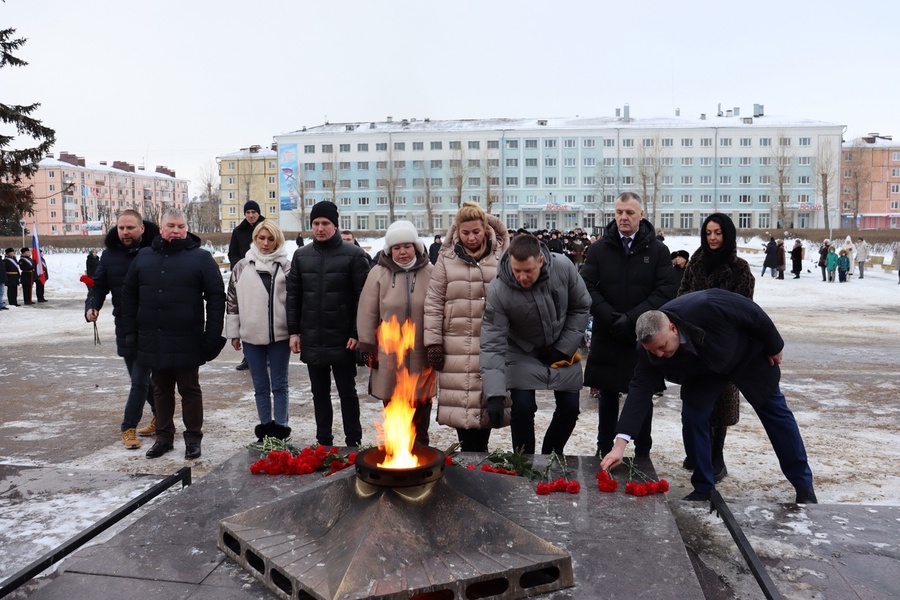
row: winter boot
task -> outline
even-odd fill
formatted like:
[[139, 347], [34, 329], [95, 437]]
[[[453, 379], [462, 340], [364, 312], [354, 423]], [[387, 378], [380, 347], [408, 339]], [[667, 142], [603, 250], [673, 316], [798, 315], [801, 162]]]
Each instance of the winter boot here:
[[289, 440], [291, 435], [291, 428], [287, 426], [283, 426], [278, 424], [274, 422], [268, 424], [270, 433], [268, 434], [272, 437], [285, 441]]
[[712, 458], [714, 480], [717, 484], [728, 475], [727, 468], [724, 462], [724, 457], [723, 453], [725, 440], [728, 428], [724, 426], [710, 427], [711, 436]]
[[135, 428], [131, 428], [121, 432], [122, 439], [125, 446], [128, 450], [140, 448], [141, 443], [137, 436]]
[[137, 430], [137, 434], [142, 437], [150, 437], [155, 435], [156, 431], [156, 419], [155, 415], [153, 415], [150, 422], [147, 426]]
[[263, 442], [264, 438], [268, 436], [271, 437], [272, 435], [270, 428], [275, 423], [271, 422], [266, 424], [259, 424], [255, 426], [254, 432], [259, 442]]

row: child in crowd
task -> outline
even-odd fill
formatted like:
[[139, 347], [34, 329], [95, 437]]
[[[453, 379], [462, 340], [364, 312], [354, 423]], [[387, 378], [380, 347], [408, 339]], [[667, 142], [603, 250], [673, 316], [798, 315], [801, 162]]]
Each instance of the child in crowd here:
[[826, 269], [828, 282], [834, 282], [835, 278], [835, 273], [838, 262], [838, 256], [835, 251], [835, 247], [833, 245], [828, 247], [828, 252], [826, 256]]
[[847, 282], [847, 275], [850, 269], [850, 261], [847, 250], [841, 249], [837, 262], [837, 266], [839, 282]]

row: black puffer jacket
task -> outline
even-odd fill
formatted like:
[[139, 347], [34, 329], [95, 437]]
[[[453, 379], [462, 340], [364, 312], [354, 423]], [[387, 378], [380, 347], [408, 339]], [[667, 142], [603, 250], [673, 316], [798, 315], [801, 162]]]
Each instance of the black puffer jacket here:
[[252, 243], [252, 235], [254, 230], [257, 225], [266, 219], [261, 214], [255, 224], [251, 225], [245, 218], [232, 232], [228, 253], [229, 262], [232, 266], [237, 264], [240, 259], [244, 258]]
[[225, 291], [222, 276], [212, 255], [200, 247], [200, 238], [189, 233], [187, 238], [166, 242], [159, 236], [154, 239], [150, 247], [142, 249], [134, 260], [125, 278], [122, 294], [122, 330], [127, 342], [131, 342], [136, 334], [137, 360], [156, 369], [188, 368], [201, 365], [216, 355], [221, 346], [225, 309]]
[[104, 241], [105, 250], [99, 259], [99, 265], [93, 277], [94, 286], [89, 292], [85, 302], [85, 311], [90, 309], [101, 310], [107, 294], [111, 292], [118, 355], [124, 357], [134, 357], [136, 349], [126, 347], [123, 333], [121, 331], [121, 298], [122, 288], [128, 269], [141, 248], [149, 247], [155, 237], [159, 236], [159, 229], [153, 222], [143, 221], [144, 231], [139, 245], [129, 248], [121, 244], [116, 228], [108, 232]]
[[[591, 313], [593, 318], [591, 347], [585, 370], [585, 386], [626, 391], [637, 357], [634, 329], [637, 318], [643, 313], [660, 307], [676, 295], [677, 285], [668, 248], [656, 238], [655, 229], [649, 221], [643, 219], [626, 256], [616, 222], [610, 223], [601, 239], [589, 246], [581, 274], [592, 297]], [[609, 328], [620, 314], [627, 315], [631, 333], [628, 337], [614, 335]]]
[[345, 348], [350, 338], [358, 339], [356, 324], [359, 298], [366, 281], [370, 266], [369, 256], [360, 248], [342, 240], [337, 231], [333, 237], [323, 242], [315, 241], [295, 250], [287, 280], [287, 320], [289, 333], [301, 335], [301, 360], [309, 364], [320, 365], [340, 364], [355, 360], [355, 354]]

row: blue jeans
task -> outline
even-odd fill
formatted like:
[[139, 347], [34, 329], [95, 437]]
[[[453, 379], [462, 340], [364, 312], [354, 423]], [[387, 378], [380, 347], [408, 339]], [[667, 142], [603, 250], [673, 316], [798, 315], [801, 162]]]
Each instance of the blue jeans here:
[[125, 405], [123, 421], [121, 425], [121, 431], [136, 428], [142, 417], [144, 402], [148, 404], [155, 416], [155, 407], [153, 395], [153, 387], [151, 381], [151, 367], [138, 363], [134, 357], [124, 357], [125, 363], [131, 382], [129, 394]]
[[[579, 391], [557, 391], [554, 394], [556, 406], [543, 440], [541, 454], [555, 453], [563, 455], [565, 446], [575, 427], [580, 410], [579, 399]], [[514, 450], [522, 449], [524, 454], [534, 454], [535, 444], [534, 418], [537, 411], [535, 396], [535, 390], [510, 389], [510, 396], [512, 401], [511, 418], [511, 436]]]
[[243, 342], [243, 352], [248, 364], [254, 388], [256, 404], [260, 423], [264, 425], [273, 421], [273, 403], [274, 405], [274, 422], [279, 425], [288, 426], [288, 369], [291, 352], [288, 339], [265, 345], [258, 345]]
[[770, 269], [772, 278], [776, 278], [776, 270], [775, 268], [763, 266], [761, 274], [761, 277], [764, 277], [767, 269], [768, 268]]

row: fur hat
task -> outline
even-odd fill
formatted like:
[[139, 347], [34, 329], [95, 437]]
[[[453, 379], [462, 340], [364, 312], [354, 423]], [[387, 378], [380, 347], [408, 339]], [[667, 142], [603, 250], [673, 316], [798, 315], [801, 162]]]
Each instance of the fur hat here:
[[404, 220], [393, 222], [386, 231], [384, 248], [389, 251], [392, 246], [403, 243], [414, 243], [416, 250], [420, 254], [425, 254], [424, 244], [419, 237], [415, 227], [411, 222]]
[[339, 227], [338, 216], [338, 208], [333, 202], [325, 200], [317, 203], [313, 206], [310, 212], [310, 225], [316, 218], [325, 218], [332, 222], [337, 227]]
[[15, 249], [10, 247], [5, 249], [5, 254], [15, 253]]
[[249, 210], [253, 210], [261, 214], [260, 206], [256, 201], [250, 200], [244, 204], [243, 209], [244, 214]]
[[685, 250], [679, 250], [671, 253], [670, 258], [673, 261], [676, 257], [680, 257], [687, 261], [691, 260], [690, 259], [690, 254]]

